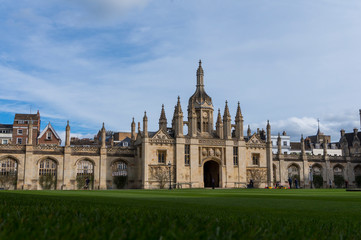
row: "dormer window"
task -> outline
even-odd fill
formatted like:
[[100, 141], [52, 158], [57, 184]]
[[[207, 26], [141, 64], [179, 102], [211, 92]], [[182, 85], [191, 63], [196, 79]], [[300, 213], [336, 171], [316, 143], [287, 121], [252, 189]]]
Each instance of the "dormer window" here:
[[46, 136], [46, 140], [51, 140], [52, 138], [52, 133], [51, 132], [47, 132]]

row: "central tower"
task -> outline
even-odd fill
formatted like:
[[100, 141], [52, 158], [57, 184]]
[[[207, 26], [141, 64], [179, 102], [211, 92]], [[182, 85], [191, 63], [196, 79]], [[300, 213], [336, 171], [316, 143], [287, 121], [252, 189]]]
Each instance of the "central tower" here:
[[189, 129], [190, 135], [193, 136], [206, 133], [211, 134], [213, 130], [213, 106], [211, 97], [209, 97], [204, 88], [204, 73], [201, 63], [202, 65], [201, 59], [199, 62], [199, 66], [197, 70], [197, 81], [196, 90], [194, 94], [190, 97], [188, 107], [188, 116], [190, 125]]

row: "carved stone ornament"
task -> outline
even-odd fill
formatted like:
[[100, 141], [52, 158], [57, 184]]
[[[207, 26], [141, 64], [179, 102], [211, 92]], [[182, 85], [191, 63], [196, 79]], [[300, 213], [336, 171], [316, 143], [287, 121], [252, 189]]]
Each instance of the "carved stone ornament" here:
[[202, 150], [202, 155], [205, 156], [207, 155], [207, 150], [205, 149]]
[[209, 156], [214, 156], [214, 151], [211, 147], [209, 150]]

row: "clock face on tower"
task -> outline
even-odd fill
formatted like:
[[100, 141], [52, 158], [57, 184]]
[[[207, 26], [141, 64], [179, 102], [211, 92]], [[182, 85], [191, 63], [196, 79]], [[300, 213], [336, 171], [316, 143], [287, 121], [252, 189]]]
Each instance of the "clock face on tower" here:
[[203, 112], [203, 118], [208, 118], [208, 116], [207, 112]]

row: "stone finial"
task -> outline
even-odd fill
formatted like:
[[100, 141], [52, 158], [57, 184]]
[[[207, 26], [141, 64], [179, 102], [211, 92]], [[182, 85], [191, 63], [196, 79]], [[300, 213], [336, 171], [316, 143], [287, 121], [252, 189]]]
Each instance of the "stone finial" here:
[[224, 115], [223, 116], [224, 120], [227, 120], [231, 118], [231, 117], [228, 106], [228, 101], [225, 102], [225, 106]]
[[240, 102], [238, 102], [236, 116], [236, 122], [241, 120], [243, 117], [241, 111]]

